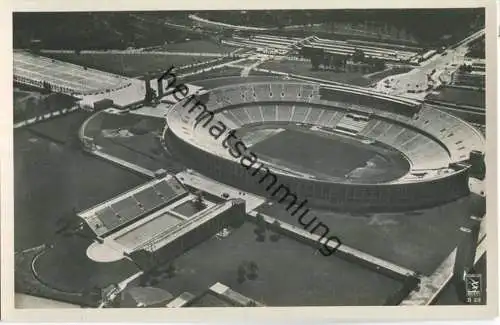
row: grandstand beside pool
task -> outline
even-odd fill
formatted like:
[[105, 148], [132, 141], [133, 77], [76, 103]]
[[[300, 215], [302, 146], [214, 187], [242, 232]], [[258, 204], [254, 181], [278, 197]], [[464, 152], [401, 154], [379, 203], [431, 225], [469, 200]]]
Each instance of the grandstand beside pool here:
[[[149, 182], [78, 214], [95, 234], [99, 240], [91, 244], [87, 250], [88, 257], [97, 262], [111, 262], [120, 260], [131, 254], [142, 250], [152, 253], [167, 246], [168, 253], [161, 253], [166, 257], [180, 253], [185, 247], [189, 247], [199, 242], [198, 238], [204, 239], [214, 235], [226, 226], [233, 224], [239, 220], [234, 209], [240, 209], [243, 216], [244, 210], [244, 205], [241, 200], [231, 200], [223, 202], [214, 202], [189, 192], [174, 176], [169, 175], [163, 179], [157, 179]], [[175, 244], [179, 242], [187, 242], [180, 246]]]

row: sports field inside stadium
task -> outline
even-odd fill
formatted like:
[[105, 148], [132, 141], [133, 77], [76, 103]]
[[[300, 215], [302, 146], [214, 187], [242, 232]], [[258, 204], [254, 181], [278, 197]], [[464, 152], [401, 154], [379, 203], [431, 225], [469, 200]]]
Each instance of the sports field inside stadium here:
[[340, 178], [346, 178], [353, 171], [359, 168], [363, 170], [358, 177], [365, 181], [378, 181], [391, 180], [403, 175], [408, 169], [408, 163], [396, 152], [370, 145], [362, 144], [359, 140], [336, 134], [315, 132], [303, 127], [299, 128], [288, 129], [273, 135], [253, 145], [252, 149], [263, 161], [270, 161], [277, 165], [289, 167], [293, 170], [303, 171], [316, 176]]

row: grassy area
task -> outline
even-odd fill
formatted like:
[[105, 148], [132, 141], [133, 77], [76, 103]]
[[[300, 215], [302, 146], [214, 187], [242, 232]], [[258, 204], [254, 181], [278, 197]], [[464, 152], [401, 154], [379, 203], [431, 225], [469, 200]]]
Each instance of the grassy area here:
[[41, 280], [50, 287], [60, 291], [79, 293], [84, 292], [93, 288], [104, 288], [109, 285], [118, 283], [128, 278], [139, 271], [136, 265], [131, 261], [127, 259], [106, 263], [95, 262], [88, 257], [86, 251], [88, 247], [93, 241], [87, 238], [83, 238], [78, 236], [72, 236], [68, 237], [63, 237], [33, 263], [33, 267], [37, 272]]
[[370, 84], [376, 82], [377, 82], [389, 76], [394, 75], [410, 72], [413, 68], [414, 67], [404, 66], [396, 66], [394, 67], [390, 67], [382, 71], [377, 72], [372, 74], [366, 75], [364, 77]]
[[[251, 76], [279, 76], [276, 74], [270, 73], [270, 72], [255, 70], [251, 70], [249, 74]], [[261, 68], [261, 65], [260, 67], [257, 68]]]
[[56, 59], [69, 62], [80, 65], [125, 76], [136, 77], [149, 72], [163, 72], [171, 66], [180, 67], [186, 65], [198, 63], [213, 60], [213, 57], [190, 56], [182, 55], [169, 55], [153, 54], [145, 52], [140, 54], [116, 54], [112, 53], [90, 54], [82, 54], [78, 55], [74, 54], [64, 53], [51, 54], [50, 56]]
[[[37, 132], [33, 133], [27, 128], [14, 130], [14, 197], [15, 219], [15, 247], [16, 251], [43, 244], [52, 240], [58, 219], [72, 214], [73, 210], [81, 211], [125, 191], [146, 181], [144, 178], [104, 161], [92, 157], [75, 148], [70, 142], [71, 135], [77, 132], [77, 127], [71, 130], [69, 126], [77, 124], [81, 116], [70, 114], [63, 117], [37, 124]], [[59, 141], [50, 141], [56, 137]], [[67, 131], [68, 137], [64, 138]]]
[[430, 94], [427, 98], [429, 99], [442, 101], [449, 102], [457, 104], [462, 104], [471, 106], [480, 107], [484, 108], [486, 99], [485, 96], [485, 92], [481, 91], [472, 90], [466, 89], [461, 89], [450, 87], [446, 87], [439, 90], [439, 93], [435, 94]]
[[346, 72], [326, 70], [321, 70], [313, 71], [310, 63], [298, 61], [268, 61], [259, 66], [259, 68], [300, 75], [338, 82], [362, 86], [367, 86], [384, 78], [390, 75], [408, 72], [411, 68], [404, 67], [398, 68], [400, 67], [393, 68], [378, 72], [380, 73], [370, 74], [367, 78], [363, 72]]
[[13, 94], [14, 118], [14, 122], [17, 122], [49, 113], [49, 112], [58, 111], [65, 108], [70, 108], [74, 106], [76, 102], [76, 99], [67, 95], [57, 93], [43, 94], [37, 91], [27, 91], [16, 89], [15, 88]]
[[[346, 175], [351, 173], [359, 168], [364, 170], [357, 170], [357, 175], [353, 177], [353, 182], [368, 182], [373, 183], [384, 182], [398, 178], [408, 172], [409, 166], [405, 159], [395, 150], [389, 150], [379, 146], [367, 146], [345, 138], [331, 135], [318, 134], [317, 132], [310, 132], [306, 127], [286, 130], [257, 143], [252, 146], [253, 151], [260, 157], [275, 164], [285, 166], [292, 170], [296, 170], [320, 177], [324, 177], [328, 179], [335, 178], [344, 179]], [[369, 161], [373, 166], [369, 168], [364, 168]], [[336, 159], [342, 155], [343, 159]], [[307, 156], [311, 159], [302, 159]], [[291, 142], [294, 146], [288, 146]], [[316, 144], [311, 147], [311, 143]]]
[[230, 46], [225, 44], [219, 44], [215, 42], [206, 40], [195, 40], [191, 41], [181, 43], [168, 44], [161, 47], [161, 50], [169, 51], [174, 52], [190, 52], [213, 53], [229, 53], [237, 49], [237, 47]]
[[[102, 151], [124, 160], [135, 164], [152, 171], [160, 169], [165, 169], [169, 172], [174, 173], [180, 172], [184, 167], [178, 163], [173, 158], [168, 156], [157, 137], [161, 132], [164, 125], [164, 120], [157, 118], [151, 118], [133, 114], [123, 115], [101, 114], [101, 119], [93, 118], [86, 127], [98, 131], [93, 136], [96, 144], [102, 147]], [[119, 129], [123, 132], [126, 130], [130, 133], [127, 136], [109, 135], [111, 131]], [[99, 130], [106, 130], [108, 135], [106, 136]]]
[[14, 89], [14, 102], [17, 102], [23, 99], [25, 99], [31, 96], [33, 96], [32, 92], [19, 90], [20, 89]]
[[247, 59], [245, 60], [244, 60], [238, 63], [237, 64], [241, 66], [250, 66], [260, 61], [256, 59]]
[[[177, 272], [173, 278], [161, 279], [157, 285], [176, 295], [186, 291], [198, 295], [215, 283], [220, 282], [242, 294], [270, 306], [315, 306], [352, 305], [383, 305], [388, 296], [400, 289], [401, 283], [357, 264], [348, 262], [334, 255], [326, 258], [311, 247], [284, 236], [273, 234], [269, 229], [260, 240], [254, 232], [256, 226], [252, 223], [247, 222], [240, 228], [232, 231], [229, 236], [221, 240], [212, 238], [186, 252], [174, 261]], [[259, 267], [255, 275], [246, 279], [238, 279], [238, 267], [251, 260]]]
[[[15, 256], [15, 291], [28, 294], [31, 296], [43, 297], [54, 300], [67, 302], [77, 305], [82, 305], [92, 307], [97, 307], [97, 300], [99, 297], [87, 295], [80, 293], [69, 293], [60, 291], [45, 285], [38, 280], [33, 273], [31, 268], [31, 264], [34, 258], [39, 254], [40, 254], [47, 250], [42, 246], [41, 246], [29, 251], [16, 253]], [[53, 273], [59, 274], [57, 271]]]
[[[344, 244], [410, 269], [426, 274], [431, 274], [459, 242], [461, 235], [459, 229], [470, 215], [480, 215], [481, 206], [484, 206], [484, 200], [475, 195], [471, 195], [454, 202], [429, 209], [404, 213], [384, 213], [355, 215], [347, 213], [340, 213], [315, 209], [311, 214], [329, 227]], [[300, 226], [296, 217], [292, 218], [281, 204], [263, 205], [259, 210], [264, 213], [280, 219], [286, 222]]]

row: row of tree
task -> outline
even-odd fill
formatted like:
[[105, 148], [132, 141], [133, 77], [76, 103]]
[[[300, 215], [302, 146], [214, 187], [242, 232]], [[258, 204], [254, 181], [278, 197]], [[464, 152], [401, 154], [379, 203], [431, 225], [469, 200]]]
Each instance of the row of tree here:
[[485, 57], [485, 38], [484, 36], [476, 40], [471, 44], [470, 43], [469, 49], [466, 55], [466, 56], [476, 58], [480, 58], [484, 59]]
[[205, 11], [198, 14], [206, 18], [238, 25], [246, 25], [264, 27], [281, 27], [289, 25], [304, 25], [335, 22], [346, 22], [363, 24], [368, 21], [383, 24], [387, 23], [401, 30], [405, 30], [412, 35], [420, 42], [427, 45], [436, 45], [444, 41], [443, 36], [450, 35], [446, 41], [452, 42], [461, 38], [471, 30], [484, 26], [485, 12], [483, 8], [475, 8], [439, 9], [386, 9], [368, 10], [364, 9], [354, 10], [265, 10], [239, 11]]
[[364, 71], [363, 67], [370, 71], [379, 71], [384, 69], [386, 65], [384, 60], [366, 56], [362, 50], [358, 49], [351, 55], [343, 55], [327, 52], [322, 49], [310, 47], [304, 47], [300, 49], [299, 54], [303, 57], [310, 60], [313, 70], [317, 70], [321, 68], [326, 69], [333, 69], [338, 71], [341, 70], [346, 71], [349, 64], [350, 65], [358, 66]]
[[[177, 42], [187, 39], [201, 39], [207, 36], [194, 29], [175, 29], [164, 24], [165, 20], [172, 19], [187, 25], [191, 22], [188, 17], [192, 12], [169, 11], [152, 13], [144, 12], [139, 13], [121, 12], [67, 12], [53, 13], [18, 12], [13, 14], [13, 35], [14, 47], [27, 47], [33, 39], [41, 40], [43, 48], [72, 49], [82, 48], [89, 49], [124, 49], [128, 47], [147, 47], [162, 44], [166, 41]], [[203, 17], [238, 25], [260, 26], [278, 28], [290, 25], [300, 25], [337, 22], [363, 23], [368, 21], [383, 24], [387, 23], [401, 30], [405, 30], [412, 35], [420, 42], [427, 45], [436, 45], [443, 42], [453, 42], [461, 38], [472, 30], [484, 26], [484, 8], [461, 8], [459, 9], [416, 9], [394, 10], [268, 10], [236, 11], [207, 11], [198, 13]]]
[[142, 13], [114, 12], [68, 12], [50, 13], [18, 12], [13, 14], [13, 40], [15, 48], [26, 48], [32, 44], [32, 40], [37, 40], [41, 42], [36, 46], [51, 49], [125, 49], [129, 47], [139, 48], [183, 41], [187, 38], [194, 39], [201, 39], [204, 35], [192, 31], [175, 29], [166, 25], [155, 17], [151, 17]]
[[473, 67], [471, 65], [465, 64], [463, 64], [459, 66], [458, 70], [461, 72], [465, 72], [469, 73], [473, 71]]

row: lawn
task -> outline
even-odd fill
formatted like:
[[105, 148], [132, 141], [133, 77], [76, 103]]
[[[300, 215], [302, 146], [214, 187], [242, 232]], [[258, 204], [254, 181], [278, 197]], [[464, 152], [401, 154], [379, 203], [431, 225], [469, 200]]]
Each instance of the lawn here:
[[481, 91], [472, 90], [466, 89], [461, 89], [450, 87], [446, 87], [439, 90], [439, 94], [432, 94], [427, 97], [428, 99], [467, 105], [472, 106], [485, 108], [485, 92]]
[[364, 77], [370, 84], [376, 82], [377, 82], [389, 76], [394, 75], [410, 72], [413, 68], [414, 67], [404, 66], [396, 66], [394, 67], [390, 67], [382, 71], [377, 72], [369, 75], [365, 75]]
[[65, 108], [70, 109], [76, 104], [76, 99], [68, 95], [57, 93], [45, 94], [35, 91], [24, 91], [14, 90], [13, 96], [14, 100], [13, 102], [14, 108], [14, 122], [17, 122], [49, 113], [49, 112], [58, 111]]
[[238, 63], [237, 64], [237, 65], [242, 66], [250, 66], [258, 62], [260, 60], [254, 59], [247, 59]]
[[374, 74], [370, 74], [367, 78], [363, 72], [339, 72], [328, 70], [323, 70], [313, 71], [310, 63], [298, 61], [268, 61], [259, 66], [259, 68], [300, 75], [338, 82], [362, 86], [367, 86], [384, 78], [390, 75], [411, 71], [411, 68], [405, 67], [396, 67]]
[[207, 57], [183, 55], [155, 54], [144, 52], [137, 54], [120, 54], [112, 53], [88, 54], [86, 53], [77, 55], [68, 53], [63, 53], [49, 54], [53, 58], [96, 69], [130, 77], [137, 77], [145, 74], [149, 72], [163, 72], [171, 66], [180, 67], [186, 65], [198, 63], [213, 60], [215, 57]]
[[[417, 211], [411, 211], [404, 213], [369, 213], [360, 215], [315, 209], [311, 210], [313, 215], [335, 232], [344, 244], [399, 265], [424, 274], [431, 274], [456, 246], [462, 237], [459, 229], [471, 215], [481, 215], [480, 211], [484, 209], [484, 200], [472, 193], [470, 196], [433, 208]], [[259, 206], [259, 211], [282, 220], [286, 222], [300, 226], [296, 218], [292, 218], [281, 204]]]
[[204, 53], [229, 53], [237, 49], [237, 47], [230, 46], [225, 44], [217, 44], [216, 42], [205, 40], [194, 40], [191, 41], [180, 43], [169, 44], [162, 46], [161, 50], [169, 51], [174, 52], [197, 52]]
[[14, 90], [14, 102], [24, 99], [31, 96], [33, 95], [31, 93], [27, 91], [23, 91], [15, 89]]
[[[124, 115], [117, 115], [100, 113], [99, 117], [95, 117], [88, 122], [86, 134], [94, 138], [95, 143], [102, 148], [102, 151], [109, 154], [152, 171], [160, 169], [164, 169], [171, 173], [176, 173], [182, 170], [183, 166], [178, 163], [171, 157], [167, 153], [161, 145], [157, 135], [161, 133], [164, 123], [164, 119], [146, 117], [141, 115], [130, 114]], [[131, 133], [124, 137], [120, 136], [109, 136], [110, 131], [119, 129], [127, 130]], [[107, 136], [100, 130], [106, 130]]]
[[[318, 253], [311, 247], [279, 234], [277, 238], [268, 229], [260, 240], [254, 232], [256, 225], [247, 221], [241, 228], [232, 231], [229, 236], [221, 240], [212, 238], [186, 252], [174, 261], [177, 271], [175, 277], [161, 279], [157, 286], [164, 288], [173, 294], [178, 295], [186, 291], [196, 295], [201, 293], [216, 282], [221, 282], [236, 291], [250, 298], [255, 299], [269, 306], [311, 306], [356, 305], [382, 305], [391, 294], [400, 289], [402, 284], [395, 280], [356, 264], [348, 262], [334, 255], [326, 257]], [[246, 262], [254, 262], [258, 268], [255, 275], [246, 279], [238, 279], [238, 267]]]
[[[35, 135], [26, 128], [14, 130], [14, 174], [15, 246], [16, 251], [45, 243], [52, 240], [58, 219], [72, 213], [73, 209], [81, 211], [125, 191], [146, 181], [144, 178], [104, 161], [92, 157], [73, 147], [69, 140], [77, 130], [77, 126], [81, 116], [71, 114], [38, 124]], [[75, 129], [69, 130], [72, 125]], [[58, 139], [52, 142], [51, 138]]]

